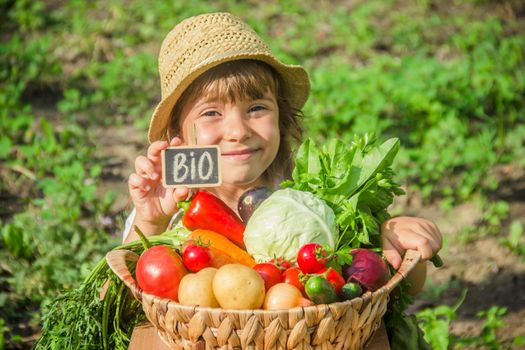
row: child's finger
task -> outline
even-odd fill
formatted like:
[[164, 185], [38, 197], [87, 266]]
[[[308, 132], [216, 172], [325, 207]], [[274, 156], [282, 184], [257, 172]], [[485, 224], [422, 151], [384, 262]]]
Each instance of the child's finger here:
[[437, 246], [432, 248], [438, 248], [434, 251], [439, 251], [442, 247], [442, 235], [440, 231], [438, 226], [434, 223], [429, 221], [427, 224], [428, 226], [428, 230], [431, 234]]
[[175, 188], [173, 193], [173, 197], [176, 203], [177, 202], [186, 200], [190, 192], [189, 188], [185, 186]]
[[429, 243], [431, 247], [432, 252], [432, 256], [434, 255], [441, 250], [441, 245], [442, 245], [441, 241], [437, 241], [433, 236], [432, 239], [429, 240]]
[[160, 154], [162, 150], [166, 149], [169, 145], [167, 141], [155, 141], [148, 147], [147, 154], [147, 158], [153, 161], [157, 162], [160, 158]]
[[428, 250], [428, 247], [423, 248], [423, 246], [429, 246], [432, 256], [441, 249], [441, 235], [436, 225], [429, 221], [424, 221], [426, 222], [421, 223], [419, 227], [416, 226], [413, 230], [412, 234], [419, 242], [419, 246], [421, 246], [421, 249], [418, 248], [422, 254], [422, 258], [427, 259], [427, 255], [423, 255], [423, 252]]
[[425, 236], [409, 231], [404, 234], [397, 236], [396, 239], [397, 240], [396, 245], [402, 246], [405, 249], [414, 249], [419, 251], [421, 255], [421, 260], [428, 260], [434, 255], [433, 250], [431, 244], [432, 240]]
[[183, 144], [182, 139], [178, 137], [174, 137], [170, 142], [169, 146], [178, 146]]
[[128, 186], [130, 191], [135, 191], [139, 190], [141, 192], [145, 193], [151, 190], [151, 186], [146, 178], [142, 177], [135, 173], [134, 173], [129, 176], [128, 181]]
[[432, 247], [429, 240], [421, 240], [417, 242], [417, 249], [421, 254], [422, 261], [423, 260], [428, 260], [434, 255]]
[[383, 241], [383, 253], [386, 259], [394, 268], [394, 269], [398, 269], [401, 264], [402, 260], [400, 253], [399, 253], [397, 248], [387, 239], [389, 238], [384, 238]]
[[152, 180], [158, 180], [159, 176], [159, 175], [156, 170], [155, 166], [152, 161], [144, 156], [138, 156], [135, 161], [135, 165], [136, 173], [141, 176], [146, 177]]

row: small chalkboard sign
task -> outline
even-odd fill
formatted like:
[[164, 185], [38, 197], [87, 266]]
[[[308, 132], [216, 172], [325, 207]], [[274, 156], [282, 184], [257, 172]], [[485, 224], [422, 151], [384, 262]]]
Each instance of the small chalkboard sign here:
[[206, 187], [219, 186], [221, 182], [220, 155], [220, 151], [218, 146], [179, 146], [175, 147], [170, 147], [162, 151], [162, 168], [163, 185], [168, 188], [177, 186], [196, 187]]

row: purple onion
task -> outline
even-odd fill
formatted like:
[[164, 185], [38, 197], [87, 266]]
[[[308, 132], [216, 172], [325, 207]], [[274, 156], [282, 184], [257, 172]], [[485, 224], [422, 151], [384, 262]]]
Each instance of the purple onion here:
[[351, 254], [353, 258], [351, 265], [346, 265], [342, 267], [343, 276], [347, 282], [357, 282], [366, 290], [373, 292], [386, 284], [390, 277], [390, 273], [387, 265], [380, 255], [370, 250], [362, 248], [352, 249]]

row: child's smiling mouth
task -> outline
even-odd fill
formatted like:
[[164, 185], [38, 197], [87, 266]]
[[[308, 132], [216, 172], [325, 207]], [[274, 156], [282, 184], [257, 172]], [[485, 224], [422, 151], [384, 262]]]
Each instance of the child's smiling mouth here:
[[237, 150], [227, 151], [229, 152], [224, 152], [221, 154], [222, 156], [232, 160], [247, 160], [251, 158], [254, 154], [260, 150], [260, 148], [249, 148], [247, 149]]

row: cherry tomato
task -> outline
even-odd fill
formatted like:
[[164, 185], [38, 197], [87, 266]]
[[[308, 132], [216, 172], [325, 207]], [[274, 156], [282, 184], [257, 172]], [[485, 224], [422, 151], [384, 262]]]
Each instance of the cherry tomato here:
[[211, 267], [211, 257], [208, 248], [192, 243], [184, 248], [183, 256], [183, 260], [184, 264], [189, 270], [193, 272], [197, 272], [207, 267]]
[[147, 293], [155, 295], [162, 298], [167, 298], [178, 301], [178, 289], [180, 281], [187, 273], [181, 258], [176, 251], [167, 246], [159, 245], [150, 248], [141, 255], [137, 263], [136, 272], [137, 282], [141, 289]]
[[265, 284], [265, 289], [266, 291], [274, 285], [282, 281], [282, 276], [281, 271], [275, 264], [269, 263], [259, 263], [254, 266], [253, 269], [258, 272], [263, 279]]
[[322, 269], [325, 267], [326, 261], [323, 257], [327, 255], [320, 244], [314, 243], [309, 243], [304, 245], [299, 249], [297, 257], [297, 262], [302, 272], [306, 274], [318, 273]]
[[300, 276], [302, 273], [300, 269], [296, 267], [291, 267], [284, 271], [282, 275], [283, 276], [282, 278], [283, 282], [290, 284], [294, 286], [300, 290], [303, 295], [306, 295], [305, 292], [303, 284], [301, 283]]
[[272, 259], [268, 262], [274, 264], [282, 270], [284, 271], [285, 270], [291, 267], [293, 265], [289, 262], [291, 261], [286, 260], [283, 258], [279, 258], [275, 259]]
[[319, 270], [319, 274], [323, 274], [327, 271], [329, 270], [329, 271], [326, 275], [326, 279], [334, 286], [337, 294], [340, 294], [342, 288], [346, 283], [345, 279], [341, 276], [342, 275], [332, 268], [325, 268], [320, 271]]

